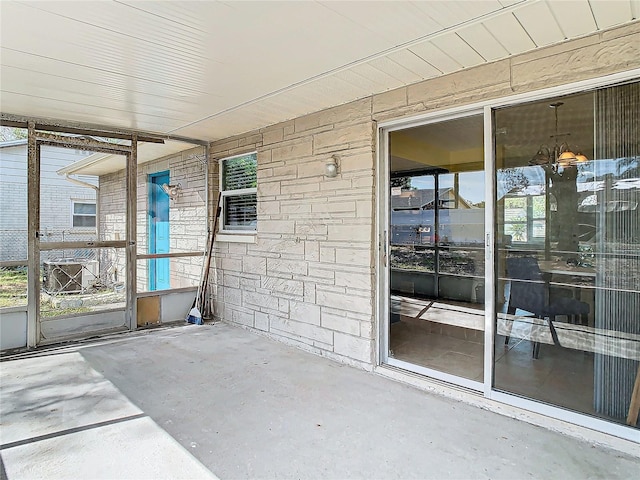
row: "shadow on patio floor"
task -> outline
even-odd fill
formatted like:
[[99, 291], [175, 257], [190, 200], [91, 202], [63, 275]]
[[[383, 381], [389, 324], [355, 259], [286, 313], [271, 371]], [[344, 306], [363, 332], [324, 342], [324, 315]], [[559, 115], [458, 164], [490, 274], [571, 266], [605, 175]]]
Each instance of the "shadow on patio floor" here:
[[[164, 329], [71, 348], [68, 353], [2, 362], [2, 455], [9, 479], [39, 476], [65, 478], [42, 469], [38, 472], [20, 464], [30, 459], [38, 445], [55, 441], [54, 447], [38, 451], [40, 464], [56, 467], [68, 462], [95, 442], [92, 454], [101, 456], [106, 469], [89, 471], [91, 478], [115, 478], [127, 464], [133, 469], [127, 478], [150, 478], [133, 468], [151, 462], [167, 462], [160, 457], [175, 456], [175, 466], [187, 470], [161, 471], [163, 478], [202, 478], [207, 473], [196, 460], [190, 463], [188, 452], [219, 478], [511, 478], [630, 478], [637, 474], [638, 459], [603, 448], [447, 398], [429, 394], [382, 377], [342, 365], [225, 324]], [[52, 432], [105, 422], [102, 427], [49, 438]], [[154, 447], [148, 432], [160, 439], [163, 455], [148, 456]], [[126, 438], [128, 448], [99, 448], [104, 443]], [[81, 443], [70, 438], [91, 432]], [[105, 436], [105, 429], [116, 427], [119, 432]], [[130, 415], [133, 420], [109, 422]], [[82, 478], [82, 470], [72, 478]]]

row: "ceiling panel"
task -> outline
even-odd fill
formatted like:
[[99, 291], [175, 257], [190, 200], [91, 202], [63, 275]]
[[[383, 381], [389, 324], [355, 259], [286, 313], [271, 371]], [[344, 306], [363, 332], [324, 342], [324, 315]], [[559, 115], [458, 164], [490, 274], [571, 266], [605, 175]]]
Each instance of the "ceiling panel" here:
[[537, 3], [528, 3], [514, 13], [518, 20], [525, 29], [537, 46], [544, 46], [564, 40], [564, 34], [560, 29], [557, 21], [551, 12], [546, 2], [539, 2]]
[[359, 75], [368, 78], [373, 81], [387, 86], [387, 89], [392, 89], [397, 88], [403, 85], [398, 79], [367, 63], [364, 63], [350, 68], [350, 70]]
[[499, 1], [487, 0], [477, 0], [473, 1], [445, 1], [415, 2], [416, 6], [426, 12], [435, 19], [444, 28], [457, 25], [470, 20], [495, 11], [499, 11], [503, 7]]
[[133, 9], [151, 14], [151, 15], [168, 19], [177, 24], [183, 25], [195, 30], [206, 32], [210, 29], [213, 21], [217, 18], [232, 18], [233, 6], [229, 2], [209, 1], [205, 2], [185, 1], [174, 0], [170, 1], [157, 1], [121, 0], [118, 2]]
[[483, 21], [484, 25], [487, 29], [512, 56], [535, 48], [535, 44], [524, 28], [512, 13], [508, 13]]
[[183, 123], [164, 117], [141, 115], [134, 115], [130, 112], [115, 108], [104, 109], [87, 104], [69, 102], [65, 100], [53, 99], [18, 93], [2, 91], [2, 99], [3, 113], [11, 113], [23, 116], [25, 111], [29, 112], [29, 116], [54, 119], [60, 119], [75, 122], [81, 122], [129, 129], [133, 129], [155, 133], [165, 133], [170, 130], [181, 127]]
[[464, 67], [470, 67], [485, 62], [485, 59], [474, 50], [461, 38], [455, 33], [451, 33], [436, 37], [432, 41], [432, 43], [458, 63]]
[[[95, 98], [109, 99], [114, 102], [124, 103], [125, 99], [130, 101], [132, 105], [145, 106], [157, 106], [178, 112], [184, 112], [186, 108], [191, 111], [207, 111], [213, 104], [216, 97], [210, 98], [207, 106], [190, 94], [176, 95], [169, 97], [154, 93], [154, 88], [145, 88], [143, 83], [138, 89], [128, 88], [118, 85], [114, 86], [103, 83], [94, 83], [87, 80], [81, 80], [45, 73], [26, 70], [6, 65], [3, 70], [2, 81], [4, 90], [14, 90], [21, 87], [27, 89], [52, 89], [65, 95], [89, 95]], [[161, 93], [165, 93], [161, 89], [157, 89]]]
[[601, 29], [607, 28], [627, 21], [632, 17], [631, 4], [628, 0], [591, 0], [590, 2], [597, 26]]
[[403, 84], [407, 84], [414, 83], [421, 80], [423, 78], [411, 70], [396, 62], [387, 56], [385, 56], [373, 60], [368, 63], [372, 66], [399, 80]]
[[319, 3], [305, 2], [230, 2], [231, 6], [242, 23], [239, 29], [229, 22], [222, 24], [216, 23], [211, 25], [216, 41], [210, 47], [216, 46], [221, 50], [215, 57], [233, 68], [246, 65], [246, 70], [278, 71], [281, 78], [287, 78], [290, 85], [340, 67], [375, 54], [397, 44], [349, 18], [338, 14]]
[[[169, 17], [151, 15], [140, 9], [117, 2], [92, 2], [91, 9], [84, 9], [78, 8], [78, 1], [56, 1], [54, 2], [31, 2], [23, 4], [24, 8], [31, 8], [31, 16], [36, 15], [39, 10], [60, 19], [65, 18], [84, 25], [86, 31], [99, 29], [112, 34], [115, 42], [119, 41], [123, 37], [145, 41], [151, 45], [161, 45], [166, 48], [192, 56], [200, 47], [207, 34], [207, 29], [198, 29], [186, 24], [177, 23]], [[217, 15], [222, 16], [223, 11], [229, 8], [217, 6]], [[70, 35], [75, 32], [65, 32]], [[221, 4], [211, 3], [215, 6]]]
[[[441, 29], [441, 25], [429, 14], [428, 9], [419, 8], [420, 2], [380, 2], [372, 1], [344, 2], [326, 1], [320, 3], [326, 8], [349, 20], [353, 25], [357, 25], [369, 31], [374, 35], [391, 40], [397, 44], [408, 42], [435, 32]], [[398, 25], [403, 26], [398, 29]]]
[[409, 50], [433, 66], [444, 74], [453, 72], [463, 68], [463, 66], [431, 42], [429, 41], [412, 46]]
[[482, 23], [478, 23], [463, 28], [458, 31], [458, 35], [487, 61], [491, 61], [506, 57], [509, 53]]
[[575, 0], [571, 2], [550, 2], [549, 6], [554, 16], [557, 20], [561, 29], [568, 38], [575, 37], [583, 35], [593, 31], [597, 28], [590, 5], [588, 0]]
[[437, 76], [440, 72], [436, 68], [408, 49], [405, 49], [400, 51], [389, 54], [388, 58], [410, 70], [416, 74], [421, 79], [428, 79]]
[[212, 140], [240, 133], [398, 87], [518, 53], [631, 21], [638, 12], [639, 0], [576, 0], [570, 3], [554, 0], [524, 1], [516, 0], [364, 2], [208, 1], [141, 2], [132, 0], [110, 1], [25, 1], [1, 0], [0, 5], [0, 95], [0, 110], [7, 113], [182, 135]]
[[[28, 21], [22, 23], [10, 22], [2, 22], [2, 44], [5, 48], [79, 65], [84, 65], [106, 71], [128, 71], [142, 78], [162, 77], [165, 83], [180, 85], [180, 81], [189, 82], [192, 88], [203, 87], [203, 92], [206, 87], [204, 80], [206, 71], [212, 69], [206, 58], [189, 51], [180, 51], [158, 43], [153, 44], [133, 37], [98, 28], [67, 18], [29, 7], [21, 2], [17, 8], [13, 2], [9, 2], [7, 7], [3, 6], [3, 18], [8, 15], [28, 16]], [[47, 28], [53, 20], [57, 28]]]
[[362, 88], [367, 91], [384, 91], [388, 86], [382, 81], [378, 81], [374, 78], [357, 73], [352, 69], [346, 69], [335, 74], [336, 77], [354, 85], [360, 86]]
[[91, 84], [110, 86], [126, 90], [141, 91], [170, 98], [181, 99], [199, 97], [210, 99], [222, 98], [220, 94], [216, 92], [211, 93], [197, 91], [189, 84], [185, 82], [178, 85], [166, 84], [164, 78], [156, 78], [152, 79], [142, 78], [129, 74], [125, 70], [114, 72], [107, 72], [99, 69], [51, 59], [28, 53], [2, 48], [1, 53], [2, 65], [25, 70], [25, 78], [34, 72], [78, 80]]
[[[308, 113], [322, 109], [317, 107], [323, 105], [329, 93], [326, 87], [315, 82], [311, 82], [306, 84], [297, 86], [296, 87], [280, 93], [276, 96], [271, 98], [281, 104], [286, 105], [290, 100], [296, 102], [300, 105], [295, 111], [303, 111]], [[288, 115], [286, 119], [295, 118]], [[296, 117], [300, 115], [293, 115]]]
[[181, 136], [186, 133], [197, 138], [227, 138], [244, 131], [251, 131], [278, 122], [264, 120], [256, 113], [257, 109], [253, 106], [241, 107], [227, 113], [224, 116], [216, 117], [199, 122], [188, 128], [182, 129], [171, 132]]
[[[306, 86], [307, 89], [311, 88], [317, 91], [324, 102], [334, 100], [338, 104], [346, 103], [363, 97], [367, 95], [366, 91], [360, 86], [354, 85], [344, 81], [334, 75], [324, 77]], [[286, 97], [286, 92], [281, 95]]]
[[[21, 71], [13, 69], [5, 69], [2, 80], [4, 92], [17, 92], [20, 86], [24, 89], [28, 89], [30, 96], [43, 99], [54, 99], [62, 93], [66, 102], [95, 107], [102, 109], [122, 109], [134, 114], [154, 115], [161, 119], [165, 118], [171, 121], [184, 122], [188, 121], [199, 108], [195, 105], [187, 113], [182, 102], [170, 106], [167, 102], [148, 100], [143, 102], [138, 95], [123, 96], [122, 91], [102, 87], [93, 91], [87, 89], [82, 85], [77, 85], [67, 80], [46, 75], [45, 81], [41, 81], [35, 73], [25, 79]], [[200, 110], [203, 115], [205, 110]]]

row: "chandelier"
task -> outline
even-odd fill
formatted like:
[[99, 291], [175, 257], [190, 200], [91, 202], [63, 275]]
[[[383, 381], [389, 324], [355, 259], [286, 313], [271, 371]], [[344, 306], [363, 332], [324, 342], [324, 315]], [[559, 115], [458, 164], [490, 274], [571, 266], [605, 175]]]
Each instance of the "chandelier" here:
[[558, 143], [558, 139], [562, 137], [567, 137], [571, 133], [558, 133], [558, 108], [563, 105], [563, 102], [556, 102], [548, 105], [554, 109], [555, 119], [555, 133], [549, 137], [554, 139], [554, 146], [550, 147], [546, 145], [541, 145], [537, 152], [529, 162], [530, 165], [551, 166], [556, 172], [559, 167], [563, 168], [589, 160], [585, 155], [580, 152], [574, 153], [567, 142]]

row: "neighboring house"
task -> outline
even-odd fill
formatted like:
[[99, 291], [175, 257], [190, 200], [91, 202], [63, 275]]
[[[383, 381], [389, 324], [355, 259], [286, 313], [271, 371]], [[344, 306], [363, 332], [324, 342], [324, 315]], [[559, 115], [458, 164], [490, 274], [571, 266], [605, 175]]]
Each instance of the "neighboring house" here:
[[[96, 197], [94, 189], [72, 183], [57, 173], [59, 169], [87, 157], [91, 152], [43, 146], [41, 154], [40, 230], [42, 241], [62, 241], [89, 240], [95, 238], [96, 212]], [[27, 260], [27, 139], [0, 142], [0, 214], [0, 262]], [[79, 176], [78, 180], [94, 185], [98, 184], [96, 176]], [[47, 255], [42, 255], [40, 260], [45, 260]]]
[[[435, 189], [417, 189], [415, 190], [405, 190], [399, 195], [392, 195], [391, 204], [392, 211], [415, 210], [433, 210], [435, 203]], [[449, 187], [447, 188], [440, 188], [438, 191], [438, 204], [440, 208], [454, 209], [468, 209], [474, 207], [460, 195], [456, 195], [453, 188]]]
[[435, 224], [435, 189], [427, 189], [405, 190], [398, 195], [391, 193], [391, 244], [422, 245], [431, 243], [436, 237], [446, 243], [450, 242], [465, 243], [481, 242], [484, 230], [484, 209], [475, 207], [451, 187], [439, 188], [437, 202], [439, 213], [437, 230]]

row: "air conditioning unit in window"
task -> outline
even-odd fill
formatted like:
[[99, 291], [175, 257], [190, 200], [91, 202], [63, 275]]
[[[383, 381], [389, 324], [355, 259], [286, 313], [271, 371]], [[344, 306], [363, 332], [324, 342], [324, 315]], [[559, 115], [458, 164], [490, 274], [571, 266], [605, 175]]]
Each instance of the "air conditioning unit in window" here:
[[44, 270], [43, 283], [43, 287], [46, 292], [51, 294], [66, 293], [80, 293], [88, 289], [97, 281], [98, 273], [98, 262], [94, 260], [92, 261], [81, 261], [71, 258], [57, 259], [59, 260], [45, 261], [43, 264]]

